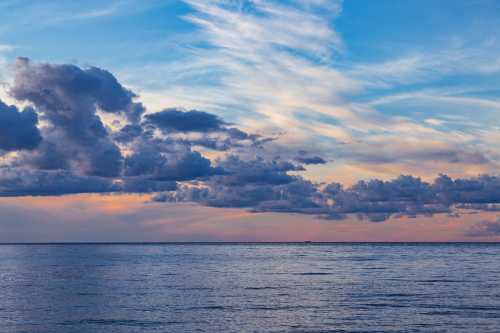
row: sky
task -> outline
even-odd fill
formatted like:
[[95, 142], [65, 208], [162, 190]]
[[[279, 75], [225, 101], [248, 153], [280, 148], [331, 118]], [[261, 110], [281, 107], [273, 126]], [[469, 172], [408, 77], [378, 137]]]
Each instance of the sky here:
[[62, 0], [50, 1], [7, 0], [0, 2], [0, 242], [141, 241], [500, 241], [500, 36], [500, 2], [492, 0], [436, 1], [289, 0], [283, 1], [194, 1], [126, 0], [73, 2]]

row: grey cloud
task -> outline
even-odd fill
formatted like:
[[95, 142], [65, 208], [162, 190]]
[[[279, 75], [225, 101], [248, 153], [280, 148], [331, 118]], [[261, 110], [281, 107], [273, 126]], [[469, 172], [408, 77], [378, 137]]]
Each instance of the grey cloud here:
[[113, 134], [113, 139], [118, 142], [121, 143], [128, 143], [139, 137], [143, 134], [143, 129], [141, 125], [135, 124], [128, 124], [123, 127], [116, 133]]
[[493, 203], [467, 203], [463, 204], [460, 204], [456, 205], [456, 208], [461, 209], [470, 210], [483, 211], [496, 212], [500, 212], [500, 202], [499, 204]]
[[341, 184], [331, 184], [325, 188], [323, 192], [325, 195], [324, 199], [333, 201], [326, 215], [332, 215], [335, 220], [339, 214], [361, 214], [373, 221], [382, 221], [393, 215], [397, 215], [414, 216], [424, 214], [430, 214], [449, 212], [449, 207], [437, 201], [429, 184], [421, 181], [420, 179], [410, 176], [401, 176], [391, 181], [372, 180], [367, 182], [361, 181], [346, 189], [342, 189]]
[[191, 180], [191, 179], [209, 176], [222, 172], [221, 170], [212, 167], [210, 160], [204, 157], [198, 152], [194, 151], [190, 151], [178, 156], [173, 162], [169, 162], [164, 170], [157, 174], [155, 178], [159, 180]]
[[226, 123], [224, 123], [218, 116], [208, 113], [194, 110], [188, 111], [184, 111], [176, 109], [164, 109], [166, 110], [146, 115], [145, 118], [160, 129], [165, 132], [206, 132], [221, 131]]
[[195, 133], [202, 136], [177, 139], [178, 141], [188, 145], [204, 147], [212, 150], [225, 151], [238, 147], [244, 147], [246, 141], [246, 145], [260, 146], [269, 141], [273, 140], [273, 138], [265, 138], [255, 134], [250, 134], [234, 127], [227, 127], [228, 123], [224, 122], [221, 118], [213, 114], [195, 110], [185, 111], [177, 109], [166, 109], [162, 111], [146, 115], [146, 120], [144, 126], [152, 128], [158, 128], [166, 135], [175, 135], [181, 133]]
[[[305, 191], [294, 183], [299, 182], [307, 182], [295, 177], [286, 173], [300, 168], [289, 162], [271, 160], [267, 161], [261, 158], [250, 160], [242, 160], [238, 156], [230, 155], [226, 159], [218, 161], [217, 166], [221, 170], [221, 174], [215, 175], [203, 183], [201, 187], [187, 185], [180, 187], [177, 192], [166, 195], [162, 195], [154, 199], [162, 201], [196, 201], [210, 206], [223, 207], [246, 207], [261, 210], [259, 205], [273, 201], [282, 200], [285, 196], [299, 208], [305, 206], [309, 201]], [[309, 185], [308, 189], [314, 188], [310, 182]]]
[[165, 191], [174, 191], [177, 186], [175, 181], [154, 181], [137, 177], [120, 180], [113, 180], [107, 177], [89, 176], [75, 174], [67, 170], [35, 170], [24, 168], [14, 167], [0, 167], [0, 196], [47, 196], [86, 193], [147, 193]]
[[0, 168], [0, 196], [46, 195], [58, 195], [80, 193], [106, 193], [119, 191], [119, 187], [114, 184], [111, 180], [107, 178], [86, 176], [79, 176], [64, 170], [40, 171], [32, 170], [21, 168], [5, 168]]
[[[343, 219], [352, 215], [375, 222], [381, 222], [391, 217], [429, 215], [444, 213], [455, 214], [456, 208], [467, 209], [472, 207], [478, 209], [500, 203], [500, 178], [491, 176], [482, 176], [474, 178], [453, 180], [447, 176], [441, 175], [431, 184], [411, 176], [401, 176], [390, 181], [375, 180], [358, 182], [345, 190], [341, 184], [333, 183], [323, 186], [309, 182], [297, 176], [291, 176], [286, 173], [290, 168], [277, 168], [273, 162], [260, 162], [267, 167], [264, 171], [270, 174], [277, 172], [282, 178], [280, 183], [261, 176], [256, 177], [252, 170], [249, 178], [245, 168], [238, 168], [224, 176], [213, 177], [204, 188], [184, 186], [176, 193], [171, 193], [161, 197], [163, 201], [196, 201], [209, 206], [228, 207], [245, 207], [253, 211], [288, 212], [317, 215], [326, 219]], [[233, 165], [243, 165], [236, 158]], [[481, 203], [480, 207], [475, 203]], [[253, 161], [247, 163], [257, 163]], [[195, 191], [196, 195], [191, 194]]]
[[218, 181], [224, 184], [235, 186], [249, 184], [267, 184], [276, 185], [289, 183], [294, 180], [293, 176], [288, 175], [288, 171], [297, 171], [304, 170], [299, 166], [297, 166], [287, 161], [277, 161], [275, 160], [267, 161], [261, 158], [257, 158], [253, 160], [246, 161], [234, 155], [230, 155], [226, 159], [219, 161], [218, 166], [222, 168], [228, 174], [221, 176], [219, 176]]
[[306, 157], [301, 157], [299, 156], [294, 159], [298, 162], [301, 163], [308, 165], [311, 164], [325, 164], [328, 162], [322, 158], [318, 156]]
[[254, 141], [261, 137], [258, 135], [253, 134], [249, 134], [240, 130], [236, 128], [227, 128], [226, 132], [227, 132], [229, 136], [233, 139], [240, 140], [250, 140]]
[[[95, 111], [96, 107], [106, 112], [124, 114], [134, 119], [141, 115], [144, 109], [140, 103], [134, 103], [133, 100], [136, 96], [133, 92], [123, 87], [111, 73], [99, 68], [93, 67], [82, 69], [74, 65], [32, 64], [28, 58], [17, 58], [15, 84], [10, 93], [17, 99], [30, 101], [44, 110], [49, 118], [55, 123], [66, 125], [73, 120], [91, 118]], [[96, 127], [97, 133], [101, 130]]]
[[482, 221], [472, 226], [465, 234], [465, 236], [472, 237], [483, 237], [500, 236], [500, 219], [496, 219], [498, 220], [496, 222], [490, 221]]
[[227, 151], [233, 148], [238, 147], [242, 147], [242, 145], [227, 138], [223, 138], [201, 137], [203, 138], [196, 139], [186, 140], [186, 143], [196, 146], [199, 146], [213, 150], [220, 151]]
[[389, 143], [370, 143], [368, 142], [358, 146], [352, 145], [345, 151], [340, 156], [364, 163], [369, 163], [382, 164], [415, 161], [445, 162], [450, 163], [482, 164], [486, 164], [490, 162], [490, 158], [478, 151], [472, 151], [458, 147], [437, 148], [429, 147], [423, 147], [420, 149], [412, 149], [396, 143], [392, 148]]
[[148, 193], [168, 191], [175, 191], [177, 188], [177, 183], [174, 181], [156, 181], [139, 177], [137, 178], [129, 178], [125, 179], [121, 185], [121, 191], [128, 193]]
[[124, 176], [139, 176], [160, 181], [176, 181], [191, 180], [197, 178], [210, 176], [219, 172], [217, 168], [212, 167], [211, 162], [198, 152], [185, 149], [181, 151], [167, 152], [162, 152], [162, 147], [152, 142], [143, 142], [134, 146], [134, 153], [125, 159], [125, 163]]
[[36, 113], [32, 108], [28, 107], [21, 111], [16, 106], [9, 106], [5, 104], [0, 100], [0, 150], [6, 151], [29, 150], [36, 148], [42, 140], [41, 135], [37, 127], [38, 117]]
[[14, 85], [10, 91], [11, 95], [18, 100], [32, 102], [50, 124], [49, 130], [58, 139], [51, 142], [52, 146], [52, 152], [72, 151], [70, 155], [59, 154], [59, 159], [66, 158], [65, 164], [76, 164], [80, 171], [91, 176], [105, 176], [114, 177], [119, 176], [121, 170], [122, 158], [120, 150], [110, 137], [97, 113], [97, 109], [107, 112], [123, 114], [134, 120], [143, 110], [142, 106], [133, 102], [134, 94], [120, 85], [111, 73], [95, 67], [84, 69], [71, 65], [32, 64], [27, 58], [20, 58], [16, 63]]
[[122, 169], [123, 158], [119, 148], [114, 142], [106, 140], [102, 140], [97, 142], [96, 146], [92, 147], [91, 150], [87, 150], [89, 158], [88, 159], [89, 165], [82, 168], [85, 174], [93, 176], [112, 177], [120, 176]]
[[449, 177], [445, 175], [440, 175], [435, 181], [432, 187], [432, 189], [439, 201], [448, 204], [479, 204], [500, 203], [500, 177], [495, 176], [483, 175], [478, 177], [466, 179], [459, 179], [453, 180]]
[[[10, 90], [11, 96], [20, 101], [32, 103], [36, 110], [28, 108], [21, 112], [15, 108], [0, 104], [0, 118], [5, 121], [0, 124], [0, 150], [33, 149], [19, 154], [6, 165], [11, 168], [18, 168], [20, 176], [15, 179], [26, 181], [13, 181], [14, 169], [2, 174], [0, 181], [6, 182], [3, 193], [48, 194], [91, 192], [91, 188], [96, 188], [95, 192], [124, 191], [138, 192], [172, 190], [176, 181], [192, 180], [222, 173], [221, 168], [213, 167], [211, 161], [190, 148], [198, 144], [226, 150], [237, 145], [240, 140], [250, 140], [255, 137], [235, 128], [225, 128], [226, 123], [214, 115], [198, 111], [164, 111], [150, 116], [144, 121], [140, 121], [145, 110], [141, 103], [134, 102], [135, 94], [122, 86], [110, 72], [94, 67], [83, 69], [73, 65], [58, 65], [32, 63], [28, 58], [19, 58], [14, 67], [14, 83]], [[209, 138], [214, 142], [205, 142], [173, 137], [157, 138], [154, 134], [154, 127], [192, 131], [219, 131], [226, 137]], [[126, 116], [128, 123], [118, 131], [110, 133], [99, 116], [99, 111]], [[50, 188], [43, 180], [60, 176], [60, 182], [55, 182]], [[37, 125], [38, 119], [36, 111], [46, 123], [39, 131]], [[89, 180], [89, 189], [81, 186], [79, 180]], [[1, 128], [3, 124], [11, 126], [17, 125], [15, 132], [9, 128]], [[121, 148], [129, 152], [124, 158]]]
[[53, 142], [58, 142], [59, 137], [55, 131], [54, 133], [48, 134], [36, 150], [28, 153], [21, 153], [15, 163], [17, 165], [21, 167], [28, 166], [35, 169], [46, 170], [56, 170], [60, 169], [65, 170], [70, 170], [70, 156], [75, 153], [70, 146], [57, 144]]

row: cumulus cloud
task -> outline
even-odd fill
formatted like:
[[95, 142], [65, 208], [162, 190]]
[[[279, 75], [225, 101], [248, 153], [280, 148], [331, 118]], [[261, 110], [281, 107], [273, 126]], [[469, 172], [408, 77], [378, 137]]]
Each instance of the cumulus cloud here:
[[140, 176], [155, 180], [166, 181], [179, 180], [177, 181], [190, 180], [197, 178], [204, 177], [217, 173], [217, 170], [211, 166], [211, 161], [201, 155], [199, 152], [187, 150], [180, 153], [168, 154], [162, 153], [157, 149], [143, 146], [125, 160], [125, 176]]
[[[254, 211], [303, 213], [317, 215], [327, 219], [344, 219], [350, 214], [376, 222], [383, 221], [391, 217], [427, 215], [442, 213], [452, 213], [456, 208], [467, 209], [469, 204], [500, 204], [500, 178], [491, 176], [483, 176], [467, 179], [454, 179], [442, 174], [432, 183], [427, 183], [418, 178], [410, 176], [401, 176], [390, 181], [375, 180], [359, 182], [347, 188], [338, 183], [331, 183], [323, 186], [309, 182], [298, 176], [289, 176], [282, 170], [291, 170], [287, 168], [276, 168], [273, 163], [261, 163], [259, 167], [267, 173], [277, 172], [282, 178], [274, 176], [271, 181], [264, 177], [257, 177], [253, 174], [248, 178], [246, 169], [235, 168], [234, 173], [208, 183], [205, 187], [193, 186], [185, 186], [175, 193], [160, 196], [153, 200], [168, 201], [196, 201], [209, 206], [226, 207], [246, 207]], [[477, 209], [483, 206], [472, 206]], [[275, 179], [282, 179], [278, 183]], [[242, 162], [236, 161], [236, 165]]]
[[163, 131], [167, 132], [203, 132], [220, 131], [225, 124], [220, 118], [212, 114], [200, 111], [193, 110], [189, 111], [185, 111], [174, 109], [168, 109], [148, 115], [146, 115], [146, 119]]
[[[73, 65], [57, 65], [33, 62], [26, 58], [20, 58], [15, 62], [13, 84], [10, 88], [10, 95], [15, 99], [32, 105], [21, 111], [15, 106], [0, 105], [0, 149], [6, 151], [19, 151], [14, 157], [3, 161], [1, 168], [2, 194], [11, 195], [32, 194], [36, 195], [90, 192], [146, 192], [175, 190], [177, 182], [204, 178], [223, 173], [222, 168], [213, 166], [211, 161], [193, 148], [202, 147], [225, 151], [244, 144], [253, 145], [264, 139], [257, 135], [249, 134], [229, 125], [216, 115], [200, 111], [186, 111], [168, 109], [142, 117], [145, 109], [141, 103], [135, 101], [137, 95], [120, 84], [110, 72], [96, 67], [83, 68]], [[106, 123], [103, 114], [109, 114], [120, 117], [122, 121], [116, 121], [112, 124]], [[198, 136], [183, 135], [195, 131]], [[163, 134], [159, 135], [154, 130], [158, 130]], [[59, 180], [51, 183], [52, 178]]]
[[8, 106], [0, 100], [0, 151], [7, 151], [30, 150], [35, 148], [38, 146], [42, 139], [41, 135], [37, 126], [38, 121], [38, 117], [36, 113], [32, 108], [28, 107], [21, 111], [15, 106]]
[[[166, 109], [161, 111], [146, 115], [144, 125], [153, 128], [157, 128], [166, 136], [180, 143], [193, 146], [197, 146], [219, 151], [227, 151], [235, 147], [241, 147], [245, 145], [244, 142], [254, 146], [259, 146], [273, 138], [268, 138], [255, 134], [249, 134], [237, 128], [228, 126], [229, 125], [216, 115], [206, 112], [194, 110], [187, 111], [176, 109]], [[124, 128], [119, 134], [119, 139], [125, 140], [138, 133], [132, 128]]]
[[123, 158], [118, 146], [111, 139], [101, 119], [97, 114], [98, 110], [111, 113], [121, 114], [127, 117], [131, 122], [137, 122], [140, 115], [144, 110], [140, 104], [133, 102], [134, 94], [122, 86], [110, 72], [94, 67], [84, 69], [71, 65], [34, 64], [28, 59], [20, 58], [16, 61], [14, 84], [10, 91], [11, 95], [18, 100], [32, 103], [36, 108], [50, 124], [46, 131], [52, 133], [46, 139], [52, 144], [43, 147], [50, 147], [50, 153], [65, 162], [60, 164], [75, 165], [81, 173], [91, 176], [115, 177], [120, 175]]

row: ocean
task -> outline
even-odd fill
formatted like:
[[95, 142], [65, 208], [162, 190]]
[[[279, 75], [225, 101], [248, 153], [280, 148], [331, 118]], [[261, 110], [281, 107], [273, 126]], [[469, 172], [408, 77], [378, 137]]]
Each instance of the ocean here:
[[174, 244], [62, 244], [0, 245], [0, 332], [251, 332], [465, 332], [469, 333], [500, 332], [500, 244], [370, 244], [366, 243], [314, 244], [301, 243], [219, 244], [178, 243]]

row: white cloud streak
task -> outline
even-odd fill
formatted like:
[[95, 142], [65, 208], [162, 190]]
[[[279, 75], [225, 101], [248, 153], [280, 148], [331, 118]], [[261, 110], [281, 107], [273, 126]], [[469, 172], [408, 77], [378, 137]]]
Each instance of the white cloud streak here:
[[[156, 88], [142, 90], [147, 104], [157, 107], [176, 105], [219, 113], [250, 128], [284, 130], [288, 133], [276, 143], [302, 145], [309, 148], [329, 146], [333, 157], [349, 156], [348, 151], [377, 150], [382, 137], [385, 142], [422, 142], [422, 151], [432, 144], [447, 150], [456, 147], [473, 153], [482, 147], [478, 142], [478, 126], [488, 133], [492, 132], [484, 122], [475, 123], [466, 117], [461, 130], [451, 129], [443, 119], [454, 116], [464, 116], [463, 112], [451, 112], [459, 105], [479, 106], [486, 114], [499, 108], [496, 100], [456, 95], [446, 86], [439, 91], [419, 87], [410, 91], [397, 91], [402, 88], [414, 85], [423, 85], [453, 75], [492, 75], [499, 71], [496, 48], [489, 47], [490, 52], [485, 52], [482, 45], [472, 48], [456, 42], [443, 50], [414, 53], [377, 63], [351, 64], [339, 62], [348, 46], [335, 29], [335, 18], [342, 13], [341, 1], [302, 0], [287, 4], [275, 1], [219, 1], [185, 0], [194, 10], [184, 18], [197, 27], [196, 35], [202, 46], [188, 48], [180, 62], [166, 64], [160, 71], [156, 65], [141, 73], [150, 73], [154, 79], [161, 75], [163, 84]], [[403, 111], [396, 115], [384, 113], [384, 107], [407, 101], [426, 107], [430, 104], [440, 104], [439, 114], [418, 119], [406, 114], [404, 105], [397, 105]], [[370, 93], [373, 89], [378, 92], [369, 100], [360, 101], [351, 97]], [[381, 154], [398, 156], [392, 149], [385, 149]], [[417, 161], [426, 154], [416, 152], [413, 156]], [[444, 107], [450, 111], [441, 112]]]

